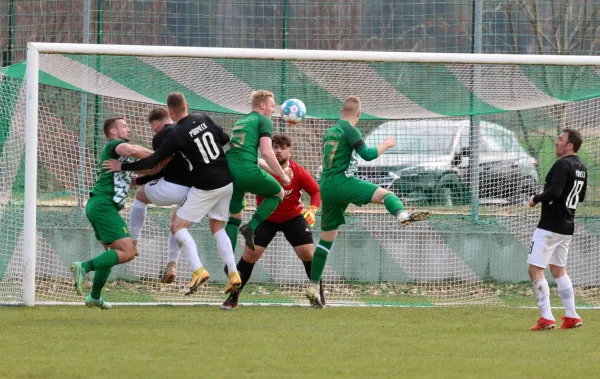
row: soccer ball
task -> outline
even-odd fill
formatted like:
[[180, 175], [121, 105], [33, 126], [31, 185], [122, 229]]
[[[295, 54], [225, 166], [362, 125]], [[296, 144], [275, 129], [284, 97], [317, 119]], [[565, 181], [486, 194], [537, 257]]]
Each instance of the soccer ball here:
[[296, 124], [300, 122], [305, 118], [306, 114], [306, 106], [301, 100], [297, 99], [287, 99], [281, 106], [281, 116], [286, 123], [291, 124]]

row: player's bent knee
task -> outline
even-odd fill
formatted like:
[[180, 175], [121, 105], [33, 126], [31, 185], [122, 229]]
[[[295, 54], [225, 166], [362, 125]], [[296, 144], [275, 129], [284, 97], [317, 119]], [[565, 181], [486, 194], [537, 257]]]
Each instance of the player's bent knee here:
[[174, 236], [179, 230], [187, 228], [192, 224], [191, 222], [179, 217], [176, 214], [171, 224], [171, 232]]
[[544, 268], [529, 264], [528, 267], [528, 273], [532, 281], [533, 281], [544, 278]]
[[245, 261], [249, 263], [256, 263], [262, 256], [264, 252], [265, 248], [260, 246], [255, 246], [255, 250], [253, 251], [247, 248], [245, 248], [243, 255], [244, 262]]
[[550, 270], [554, 279], [558, 278], [567, 274], [565, 267], [558, 266], [550, 264]]
[[371, 200], [372, 203], [382, 203], [383, 201], [383, 199], [390, 191], [387, 190], [382, 188], [378, 188], [374, 193]]
[[224, 229], [225, 225], [225, 221], [210, 218], [209, 220], [209, 224], [210, 230], [213, 235], [223, 229]]
[[306, 245], [302, 245], [294, 247], [296, 254], [301, 261], [305, 262], [312, 261], [315, 248], [315, 244], [304, 244]]
[[323, 231], [321, 233], [320, 238], [326, 241], [334, 241], [338, 233], [338, 229], [333, 229], [335, 230]]
[[235, 218], [241, 220], [242, 220], [242, 212], [237, 212], [239, 213], [231, 213], [230, 216], [231, 218]]
[[133, 241], [130, 237], [126, 237], [113, 242], [108, 245], [111, 249], [115, 250], [119, 256], [119, 263], [125, 263], [130, 261], [135, 258], [135, 250], [133, 245]]

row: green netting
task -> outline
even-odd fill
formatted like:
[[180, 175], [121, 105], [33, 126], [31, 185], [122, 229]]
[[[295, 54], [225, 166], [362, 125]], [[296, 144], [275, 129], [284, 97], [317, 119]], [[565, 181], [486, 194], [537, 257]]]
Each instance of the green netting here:
[[[365, 64], [326, 64], [218, 59], [192, 63], [182, 59], [54, 56], [40, 72], [40, 143], [38, 177], [37, 301], [47, 302], [79, 302], [69, 280], [69, 262], [89, 258], [100, 251], [82, 210], [104, 139], [101, 128], [104, 118], [125, 114], [135, 141], [148, 145], [152, 134], [145, 121], [148, 111], [171, 91], [183, 91], [194, 109], [206, 111], [228, 130], [246, 109], [250, 90], [263, 87], [275, 92], [278, 103], [291, 96], [304, 100], [311, 118], [296, 127], [282, 126], [276, 118], [276, 130], [288, 133], [294, 141], [294, 158], [318, 178], [321, 161], [319, 146], [322, 134], [336, 116], [344, 95], [361, 94], [365, 113], [359, 127], [371, 144], [384, 132], [410, 141], [399, 153], [382, 157], [373, 165], [361, 165], [361, 175], [398, 193], [409, 207], [427, 207], [434, 213], [431, 221], [400, 232], [381, 206], [350, 207], [346, 224], [334, 246], [325, 275], [327, 297], [333, 303], [387, 304], [394, 305], [492, 304], [536, 306], [524, 264], [539, 211], [523, 205], [529, 190], [538, 190], [555, 159], [553, 142], [562, 127], [569, 126], [583, 130], [585, 142], [580, 154], [589, 169], [590, 187], [586, 201], [578, 207], [578, 224], [569, 259], [569, 273], [575, 285], [578, 305], [599, 305], [598, 242], [599, 191], [598, 69], [589, 67], [485, 66], [479, 71], [465, 65]], [[84, 34], [85, 0], [34, 1], [14, 0], [0, 2], [0, 46], [2, 66], [13, 64], [0, 72], [0, 303], [21, 301], [24, 168], [24, 64], [27, 41], [76, 42], [152, 45], [348, 50], [587, 55], [599, 54], [596, 36], [600, 20], [600, 11], [593, 1], [426, 1], [292, 0], [270, 1], [230, 0], [115, 0], [89, 1], [89, 35]], [[141, 243], [142, 255], [132, 263], [115, 269], [106, 293], [107, 300], [122, 302], [219, 302], [225, 277], [205, 223], [192, 230], [213, 283], [191, 299], [182, 295], [190, 273], [186, 262], [179, 260], [179, 279], [173, 286], [157, 283], [166, 261], [168, 209], [151, 208]], [[259, 263], [241, 301], [294, 303], [303, 302], [304, 269], [285, 240], [279, 235]], [[481, 120], [479, 202], [472, 203], [473, 182], [469, 169], [447, 168], [446, 161], [422, 146], [444, 147], [451, 132], [456, 131], [457, 148], [468, 146], [471, 121], [466, 115], [479, 115]], [[481, 39], [477, 40], [473, 8], [481, 3]], [[423, 124], [396, 123], [386, 130], [386, 121], [407, 118]], [[255, 199], [247, 197], [251, 214]]]

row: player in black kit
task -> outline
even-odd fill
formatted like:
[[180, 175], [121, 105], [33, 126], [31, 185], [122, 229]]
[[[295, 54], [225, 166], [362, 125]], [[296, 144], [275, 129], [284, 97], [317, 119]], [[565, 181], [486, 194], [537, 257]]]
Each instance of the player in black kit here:
[[[137, 254], [138, 243], [145, 221], [148, 205], [153, 204], [159, 206], [169, 206], [181, 204], [187, 195], [191, 186], [189, 178], [189, 166], [183, 155], [177, 151], [172, 157], [165, 167], [156, 174], [137, 177], [132, 180], [132, 184], [141, 186], [136, 192], [135, 199], [132, 206], [129, 218], [129, 225], [135, 249]], [[156, 107], [148, 114], [148, 121], [155, 134], [152, 140], [152, 147], [154, 151], [158, 150], [163, 141], [173, 132], [175, 127], [166, 108], [162, 107]], [[169, 232], [168, 245], [168, 262], [163, 274], [161, 281], [169, 284], [176, 279], [176, 263], [180, 254], [180, 250], [173, 234]], [[173, 219], [175, 212], [174, 210], [170, 218]]]
[[188, 295], [196, 292], [199, 286], [209, 278], [209, 274], [199, 261], [196, 243], [187, 229], [192, 223], [200, 221], [204, 216], [208, 216], [210, 229], [216, 241], [218, 251], [229, 271], [229, 280], [224, 293], [236, 292], [241, 284], [241, 280], [237, 271], [231, 243], [224, 229], [224, 225], [229, 217], [229, 204], [233, 191], [232, 177], [222, 147], [231, 141], [228, 135], [206, 115], [190, 115], [185, 97], [179, 93], [172, 93], [167, 98], [167, 106], [170, 116], [177, 124], [175, 129], [152, 155], [145, 159], [128, 164], [123, 164], [115, 160], [105, 161], [103, 166], [110, 171], [138, 171], [152, 168], [165, 159], [178, 152], [184, 155], [190, 167], [190, 182], [192, 186], [177, 212], [171, 226], [171, 231], [185, 256], [191, 262], [194, 256], [198, 261], [192, 268], [193, 272]]
[[585, 199], [587, 184], [587, 170], [580, 158], [576, 154], [583, 141], [580, 132], [566, 127], [555, 142], [556, 154], [559, 158], [554, 164], [546, 176], [543, 193], [530, 197], [529, 205], [533, 207], [538, 203], [542, 203], [541, 217], [532, 239], [528, 260], [529, 266], [528, 270], [540, 310], [542, 315], [530, 330], [552, 329], [557, 325], [550, 308], [550, 290], [543, 272], [549, 263], [552, 274], [557, 284], [559, 295], [565, 308], [566, 315], [562, 319], [561, 329], [575, 328], [582, 325], [582, 320], [576, 312], [573, 285], [565, 269], [569, 244], [574, 233], [574, 218], [577, 205]]

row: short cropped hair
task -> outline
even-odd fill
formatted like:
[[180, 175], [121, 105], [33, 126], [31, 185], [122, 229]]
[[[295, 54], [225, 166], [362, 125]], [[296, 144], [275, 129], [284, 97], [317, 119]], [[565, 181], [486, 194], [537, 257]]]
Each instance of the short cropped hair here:
[[265, 90], [257, 90], [252, 92], [251, 97], [251, 106], [254, 107], [259, 106], [261, 102], [262, 102], [266, 101], [269, 97], [274, 98], [274, 94], [272, 92]]
[[185, 97], [182, 93], [172, 93], [168, 95], [167, 100], [167, 106], [170, 108], [175, 112], [181, 114], [186, 112], [187, 110], [187, 103]]
[[124, 118], [122, 117], [113, 117], [115, 118], [110, 118], [105, 121], [103, 131], [104, 129], [105, 136], [108, 137], [109, 135], [109, 131], [114, 125], [117, 120], [124, 120]]
[[277, 134], [273, 136], [272, 141], [272, 145], [275, 146], [288, 147], [292, 147], [292, 141], [287, 135], [281, 134]]
[[578, 152], [582, 144], [583, 140], [583, 139], [579, 131], [576, 130], [571, 128], [564, 128], [562, 133], [567, 133], [568, 138], [568, 142], [573, 144], [573, 148], [574, 152]]
[[348, 96], [344, 101], [342, 109], [343, 114], [344, 113], [355, 113], [360, 110], [361, 103], [359, 97], [355, 96]]
[[161, 121], [169, 118], [170, 117], [167, 109], [163, 107], [154, 107], [148, 116], [148, 123], [152, 123], [156, 121]]

